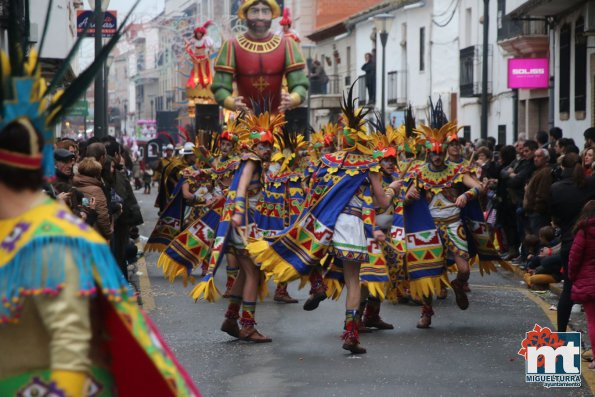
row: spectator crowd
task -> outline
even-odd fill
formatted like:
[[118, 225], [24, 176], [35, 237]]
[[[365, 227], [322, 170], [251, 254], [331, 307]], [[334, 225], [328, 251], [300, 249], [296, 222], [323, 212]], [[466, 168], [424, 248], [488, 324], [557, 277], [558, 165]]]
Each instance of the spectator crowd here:
[[[134, 240], [138, 238], [138, 225], [143, 224], [143, 218], [131, 184], [145, 170], [144, 163], [109, 135], [101, 140], [94, 138], [80, 142], [69, 139], [61, 139], [56, 142], [54, 153], [56, 179], [43, 186], [47, 194], [66, 203], [73, 213], [81, 218], [109, 242], [112, 251], [123, 274], [129, 280], [136, 269], [133, 265], [136, 261], [138, 253]], [[139, 183], [135, 183], [135, 188], [140, 189]], [[137, 175], [132, 172], [138, 167]]]

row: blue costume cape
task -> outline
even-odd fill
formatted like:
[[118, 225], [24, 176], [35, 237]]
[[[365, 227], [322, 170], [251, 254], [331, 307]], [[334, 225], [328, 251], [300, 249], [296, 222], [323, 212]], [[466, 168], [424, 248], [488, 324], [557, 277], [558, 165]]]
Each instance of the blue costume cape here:
[[[313, 266], [317, 265], [327, 254], [331, 244], [337, 219], [350, 200], [368, 176], [371, 168], [377, 167], [377, 163], [366, 159], [366, 156], [351, 155], [345, 151], [323, 157], [320, 167], [312, 178], [310, 190], [304, 204], [304, 209], [295, 224], [286, 229], [276, 237], [262, 239], [248, 245], [248, 250], [257, 263], [261, 264], [263, 270], [273, 272], [276, 282], [285, 282], [308, 276]], [[373, 227], [374, 221], [374, 209], [366, 207], [362, 209], [363, 222]]]

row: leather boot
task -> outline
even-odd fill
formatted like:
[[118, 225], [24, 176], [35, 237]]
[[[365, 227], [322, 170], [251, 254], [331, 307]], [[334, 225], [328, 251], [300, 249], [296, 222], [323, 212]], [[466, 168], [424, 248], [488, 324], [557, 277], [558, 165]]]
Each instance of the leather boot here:
[[303, 306], [303, 309], [307, 311], [312, 311], [318, 308], [320, 302], [321, 302], [327, 298], [326, 294], [323, 290], [323, 292], [318, 292], [310, 296], [305, 302]]
[[464, 289], [464, 281], [458, 280], [460, 279], [456, 279], [451, 282], [451, 285], [455, 294], [455, 298], [457, 304], [461, 310], [465, 310], [469, 307], [469, 303], [468, 298]]
[[[369, 328], [365, 326], [362, 320], [362, 313], [359, 309], [357, 312], [354, 320], [356, 325], [357, 325], [358, 333], [372, 333], [372, 329]], [[347, 325], [344, 326], [347, 327]]]
[[363, 326], [370, 328], [374, 328], [382, 330], [394, 329], [394, 325], [384, 322], [379, 315], [380, 307], [380, 302], [374, 302], [368, 301], [364, 311], [363, 320]]
[[265, 343], [272, 342], [272, 339], [266, 336], [261, 334], [253, 325], [243, 326], [239, 333], [239, 338], [242, 340], [257, 343]]
[[471, 291], [469, 285], [469, 284], [466, 280], [463, 285], [463, 289], [466, 293], [470, 293]]
[[443, 285], [441, 285], [440, 292], [436, 295], [437, 299], [442, 300], [446, 299], [448, 295], [448, 291], [446, 287]]
[[240, 331], [237, 319], [226, 318], [222, 324], [221, 327], [221, 331], [225, 332], [231, 336], [235, 338], [240, 338]]
[[348, 321], [345, 326], [345, 331], [342, 336], [343, 342], [342, 348], [349, 351], [354, 354], [366, 354], [366, 349], [362, 347], [359, 343], [359, 335], [357, 325], [355, 321]]
[[292, 303], [298, 303], [298, 300], [293, 298], [288, 294], [287, 290], [287, 286], [288, 285], [279, 283], [277, 286], [274, 297], [274, 301], [279, 302], [291, 304]]
[[420, 319], [417, 324], [417, 328], [421, 329], [425, 329], [430, 328], [431, 322], [431, 318], [434, 313], [431, 307], [423, 306], [422, 311]]

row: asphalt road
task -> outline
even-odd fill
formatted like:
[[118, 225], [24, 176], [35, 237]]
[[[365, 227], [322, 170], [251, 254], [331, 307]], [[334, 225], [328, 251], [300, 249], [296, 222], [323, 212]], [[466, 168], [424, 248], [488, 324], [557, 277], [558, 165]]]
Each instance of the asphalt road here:
[[[471, 289], [469, 310], [461, 311], [456, 307], [452, 291], [446, 301], [437, 301], [431, 329], [421, 331], [415, 327], [420, 311], [417, 306], [383, 304], [381, 312], [383, 319], [396, 325], [394, 330], [364, 334], [360, 340], [369, 353], [355, 357], [340, 348], [344, 313], [344, 301], [324, 301], [316, 311], [306, 312], [301, 307], [307, 296], [307, 288], [298, 292], [296, 283], [289, 286], [289, 293], [300, 300], [299, 304], [286, 305], [273, 302], [271, 296], [257, 305], [256, 316], [259, 331], [273, 338], [273, 343], [257, 345], [235, 340], [219, 330], [227, 306], [225, 300], [212, 304], [202, 301], [194, 302], [180, 283], [170, 285], [155, 266], [157, 254], [146, 254], [148, 276], [143, 283], [146, 309], [181, 362], [186, 368], [204, 396], [275, 396], [592, 396], [591, 391], [584, 381], [581, 388], [566, 389], [556, 388], [546, 389], [542, 385], [525, 383], [525, 361], [517, 353], [526, 334], [536, 324], [554, 328], [546, 314], [514, 276], [503, 272], [482, 277], [475, 271], [470, 278]], [[153, 207], [155, 192], [149, 196], [138, 193], [146, 223], [141, 229], [141, 235], [149, 236], [156, 219], [156, 211]], [[217, 277], [217, 285], [224, 290], [225, 276], [223, 271]]]

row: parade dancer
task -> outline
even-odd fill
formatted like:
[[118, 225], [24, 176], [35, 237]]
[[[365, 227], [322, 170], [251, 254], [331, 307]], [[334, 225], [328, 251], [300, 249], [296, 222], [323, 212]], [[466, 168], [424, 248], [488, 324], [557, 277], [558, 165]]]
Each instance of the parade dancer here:
[[[215, 73], [212, 89], [217, 103], [229, 110], [239, 110], [252, 108], [252, 103], [272, 102], [268, 109], [273, 113], [284, 112], [301, 104], [306, 97], [309, 83], [304, 70], [305, 64], [297, 43], [293, 39], [273, 34], [270, 30], [272, 19], [280, 17], [280, 8], [275, 0], [247, 0], [242, 2], [238, 10], [238, 17], [246, 22], [248, 31], [223, 43], [214, 65]], [[282, 92], [282, 82], [284, 76], [287, 80], [288, 92]], [[232, 96], [234, 78], [239, 96]]]
[[[30, 48], [28, 60], [23, 58], [25, 43], [20, 43], [19, 27], [20, 19], [9, 6], [8, 22], [10, 57], [0, 53], [3, 63], [0, 89], [3, 93], [0, 109], [0, 301], [0, 396], [30, 396], [37, 395], [79, 397], [88, 396], [90, 391], [97, 397], [149, 395], [172, 396], [199, 396], [198, 392], [157, 331], [129, 293], [128, 286], [105, 240], [64, 205], [49, 198], [41, 189], [44, 175], [51, 178], [53, 171], [53, 145], [55, 125], [67, 114], [69, 108], [85, 91], [122, 34], [127, 18], [90, 66], [84, 71], [58, 96], [52, 96], [61, 76], [47, 84], [42, 76], [36, 50]], [[71, 54], [63, 63], [68, 66], [73, 58]]]
[[356, 354], [361, 354], [367, 351], [360, 346], [358, 330], [355, 317], [360, 301], [360, 267], [362, 263], [369, 261], [370, 255], [379, 253], [375, 239], [382, 240], [385, 236], [381, 231], [374, 231], [374, 200], [380, 207], [387, 208], [400, 185], [393, 181], [387, 196], [382, 188], [378, 163], [371, 158], [370, 137], [364, 128], [366, 111], [356, 109], [352, 86], [342, 103], [345, 126], [339, 137], [342, 150], [324, 156], [320, 167], [313, 177], [302, 213], [296, 224], [280, 235], [270, 240], [261, 240], [248, 245], [249, 252], [265, 271], [273, 272], [276, 281], [290, 281], [294, 279], [308, 277], [312, 266], [318, 264], [328, 253], [342, 265], [347, 288], [346, 311], [343, 337], [343, 348]]
[[[218, 139], [220, 155], [213, 157], [204, 147], [200, 146], [201, 153], [211, 167], [213, 179], [215, 184], [213, 192], [213, 196], [218, 197], [225, 197], [232, 181], [233, 176], [238, 167], [240, 160], [237, 151], [237, 145], [239, 140], [238, 133], [241, 129], [239, 118], [243, 118], [243, 114], [238, 114], [234, 120], [230, 118], [225, 129], [221, 134]], [[227, 253], [226, 256], [227, 265], [226, 270], [227, 274], [226, 289], [223, 295], [224, 298], [229, 298], [233, 284], [238, 275], [240, 268], [236, 258], [232, 253]], [[203, 272], [206, 272], [209, 263], [205, 261], [203, 264]]]
[[194, 195], [198, 190], [199, 186], [199, 180], [194, 176], [199, 175], [200, 166], [197, 162], [196, 146], [191, 142], [186, 142], [180, 152], [183, 160], [179, 163], [170, 163], [167, 170], [172, 167], [171, 173], [178, 172], [178, 179], [176, 185], [171, 193], [167, 203], [160, 215], [158, 220], [145, 246], [145, 252], [162, 252], [185, 227], [188, 223], [185, 218], [191, 213], [192, 205], [198, 205], [199, 197]]
[[[294, 224], [302, 210], [303, 202], [305, 197], [304, 190], [305, 175], [304, 170], [300, 171], [301, 154], [308, 145], [302, 134], [286, 131], [275, 136], [275, 153], [271, 160], [271, 164], [277, 167], [270, 166], [265, 178], [265, 185], [262, 197], [258, 204], [255, 219], [263, 236], [270, 237], [274, 236], [286, 228]], [[298, 300], [291, 297], [288, 292], [286, 282], [278, 282], [273, 301], [285, 303], [298, 303]]]
[[[237, 119], [229, 121], [224, 131], [214, 141], [214, 151], [218, 147], [221, 155], [213, 156], [204, 146], [199, 148], [203, 160], [210, 165], [210, 169], [203, 169], [199, 170], [199, 175], [208, 175], [212, 180], [212, 187], [205, 196], [209, 201], [209, 205], [205, 206], [202, 215], [176, 236], [161, 254], [157, 263], [158, 267], [162, 268], [167, 278], [172, 282], [177, 277], [182, 277], [184, 284], [192, 280], [192, 271], [199, 266], [202, 268], [203, 274], [207, 272], [212, 242], [220, 221], [226, 197], [234, 175], [240, 163], [240, 159], [235, 152], [239, 139], [238, 135], [243, 129]], [[239, 266], [235, 257], [231, 252], [227, 252], [228, 272], [227, 289], [224, 297], [228, 297], [232, 285], [239, 271]]]
[[[453, 122], [449, 123], [441, 108], [440, 99], [435, 108], [431, 105], [431, 126], [422, 125], [419, 131], [423, 137], [428, 154], [427, 162], [420, 168], [406, 194], [406, 205], [418, 200], [426, 200], [433, 220], [440, 234], [440, 238], [446, 251], [457, 267], [457, 278], [450, 283], [455, 293], [456, 302], [461, 310], [466, 310], [469, 305], [468, 298], [464, 289], [464, 285], [467, 281], [470, 273], [469, 262], [471, 258], [467, 243], [467, 234], [461, 218], [461, 209], [465, 207], [468, 202], [476, 198], [482, 191], [482, 184], [474, 178], [463, 165], [445, 161], [446, 149], [457, 133], [457, 125]], [[431, 305], [431, 299], [426, 298], [418, 328], [425, 328], [429, 327], [433, 313]]]
[[[265, 169], [264, 163], [270, 161], [274, 143], [274, 134], [280, 133], [280, 129], [285, 123], [283, 114], [273, 115], [268, 112], [264, 112], [258, 115], [251, 113], [241, 120], [248, 129], [242, 140], [247, 150], [241, 155], [241, 162], [231, 184], [211, 249], [208, 272], [201, 282], [194, 288], [191, 294], [195, 300], [203, 297], [207, 300], [213, 301], [218, 295], [214, 282], [214, 275], [221, 262], [223, 253], [230, 250], [236, 254], [240, 267], [240, 272], [233, 285], [229, 299], [229, 304], [221, 330], [236, 338], [257, 343], [271, 342], [271, 338], [261, 334], [256, 328], [255, 313], [257, 295], [264, 299], [266, 288], [263, 275], [250, 257], [246, 249], [248, 239], [256, 239], [260, 237], [260, 230], [255, 218], [258, 202], [262, 194]], [[240, 318], [240, 304], [242, 310]]]

